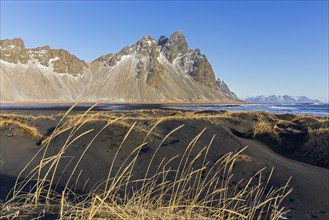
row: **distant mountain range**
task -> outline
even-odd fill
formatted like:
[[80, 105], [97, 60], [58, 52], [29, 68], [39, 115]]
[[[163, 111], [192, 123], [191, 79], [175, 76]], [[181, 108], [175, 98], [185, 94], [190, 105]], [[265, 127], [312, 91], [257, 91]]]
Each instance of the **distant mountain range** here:
[[19, 38], [0, 40], [0, 71], [0, 101], [74, 101], [78, 100], [93, 101], [124, 102], [235, 102], [239, 101], [237, 97], [221, 79], [216, 80], [214, 72], [205, 55], [201, 54], [199, 49], [193, 50], [189, 48], [184, 35], [180, 32], [175, 32], [168, 38], [162, 35], [157, 41], [149, 36], [145, 36], [133, 45], [124, 47], [121, 51], [115, 54], [110, 53], [102, 56], [91, 62], [85, 62], [63, 49], [52, 49], [48, 46], [33, 48], [25, 48], [23, 40]]
[[321, 103], [321, 101], [314, 99], [309, 99], [308, 97], [304, 96], [290, 96], [286, 95], [282, 96], [274, 95], [270, 95], [272, 96], [260, 96], [250, 97], [243, 99], [247, 102], [256, 103], [270, 103], [285, 104], [310, 103]]

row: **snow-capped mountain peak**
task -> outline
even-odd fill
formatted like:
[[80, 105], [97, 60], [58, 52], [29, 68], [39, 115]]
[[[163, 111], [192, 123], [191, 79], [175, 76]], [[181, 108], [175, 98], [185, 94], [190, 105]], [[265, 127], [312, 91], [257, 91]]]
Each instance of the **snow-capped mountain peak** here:
[[304, 96], [293, 96], [285, 95], [281, 96], [279, 95], [263, 96], [262, 95], [260, 96], [248, 97], [244, 99], [246, 102], [257, 103], [272, 103], [285, 104], [289, 104], [316, 103], [321, 103], [321, 101], [314, 99], [309, 99], [308, 97]]

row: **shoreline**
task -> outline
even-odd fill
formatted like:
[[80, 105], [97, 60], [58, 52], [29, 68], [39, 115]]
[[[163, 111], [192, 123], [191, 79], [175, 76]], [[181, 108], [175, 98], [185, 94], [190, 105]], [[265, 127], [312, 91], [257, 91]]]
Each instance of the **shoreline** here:
[[205, 104], [203, 105], [210, 104], [215, 104], [213, 105], [220, 104], [226, 105], [241, 104], [251, 104], [253, 103], [239, 102], [240, 101], [232, 102], [111, 102], [103, 101], [105, 102], [100, 101], [100, 102], [91, 101], [63, 102], [53, 101], [55, 102], [47, 101], [27, 101], [9, 102], [5, 101], [7, 102], [0, 102], [0, 106], [3, 105], [24, 105], [28, 104], [32, 105], [37, 104], [68, 104], [72, 105], [77, 103], [80, 104], [98, 104], [119, 105], [143, 105], [141, 104], [150, 105], [164, 105], [175, 104], [179, 105], [180, 104], [184, 105], [195, 104]]
[[248, 112], [265, 112], [275, 114], [310, 115], [320, 117], [329, 117], [329, 104], [314, 105], [306, 104], [293, 104], [289, 105], [285, 104], [276, 104], [242, 103], [118, 103], [108, 103], [102, 102], [98, 103], [92, 102], [82, 102], [78, 103], [68, 102], [13, 102], [9, 103], [0, 103], [0, 111], [17, 111], [21, 110], [44, 111], [65, 111], [74, 105], [73, 111], [84, 111], [95, 105], [92, 110], [95, 111], [118, 111], [141, 110], [167, 110], [190, 111], [209, 111]]
[[0, 106], [3, 105], [34, 105], [41, 104], [39, 105], [46, 104], [68, 104], [72, 105], [77, 103], [80, 104], [91, 104], [89, 105], [96, 104], [117, 105], [168, 105], [172, 104], [179, 105], [194, 105], [198, 104], [203, 105], [233, 105], [237, 104], [242, 105], [240, 104], [247, 105], [324, 105], [329, 104], [329, 103], [316, 103], [318, 104], [310, 103], [257, 103], [241, 101], [231, 102], [179, 102], [181, 101], [173, 102], [114, 102], [102, 101], [98, 102], [94, 101], [80, 101], [82, 102], [76, 101], [77, 102], [65, 101], [14, 101], [12, 102], [7, 101], [3, 102], [0, 102]]

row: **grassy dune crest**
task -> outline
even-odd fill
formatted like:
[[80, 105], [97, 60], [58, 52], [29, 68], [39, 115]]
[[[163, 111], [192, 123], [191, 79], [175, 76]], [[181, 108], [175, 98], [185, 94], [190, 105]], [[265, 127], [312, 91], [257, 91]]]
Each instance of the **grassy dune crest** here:
[[24, 133], [30, 135], [36, 139], [41, 138], [41, 135], [39, 133], [37, 128], [33, 126], [28, 124], [26, 121], [26, 118], [25, 120], [19, 117], [17, 118], [13, 117], [15, 116], [5, 117], [2, 114], [2, 117], [0, 119], [0, 128], [1, 128], [5, 127], [10, 129], [14, 134], [11, 135], [22, 133]]

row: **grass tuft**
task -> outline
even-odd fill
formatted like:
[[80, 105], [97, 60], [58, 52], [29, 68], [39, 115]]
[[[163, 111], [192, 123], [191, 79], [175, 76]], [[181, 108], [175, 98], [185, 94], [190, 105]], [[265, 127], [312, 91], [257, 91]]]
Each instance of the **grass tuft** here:
[[37, 128], [32, 126], [25, 122], [21, 121], [14, 120], [10, 119], [0, 119], [0, 128], [7, 128], [9, 129], [16, 135], [23, 133], [31, 136], [34, 138], [38, 139], [42, 137]]

